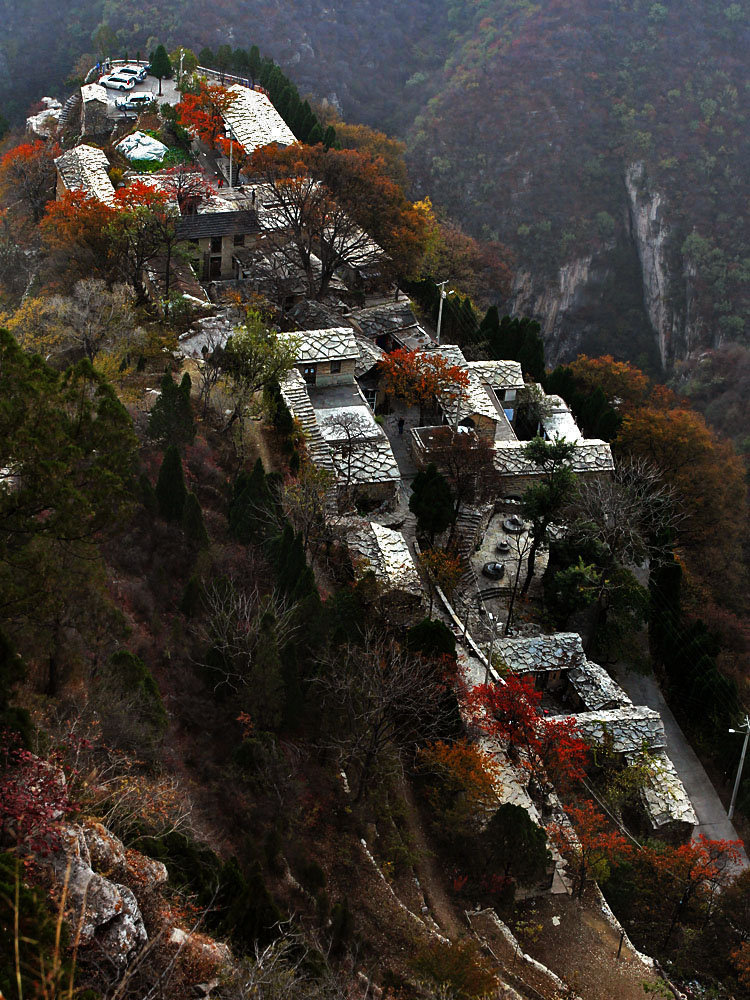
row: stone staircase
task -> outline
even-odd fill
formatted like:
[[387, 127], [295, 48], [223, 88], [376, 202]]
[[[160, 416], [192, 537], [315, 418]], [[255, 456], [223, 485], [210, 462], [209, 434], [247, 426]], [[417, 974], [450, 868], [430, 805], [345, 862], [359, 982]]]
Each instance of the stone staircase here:
[[80, 88], [74, 94], [70, 96], [63, 107], [58, 120], [58, 135], [62, 138], [70, 137], [71, 138], [77, 137], [80, 133], [81, 125], [81, 119], [82, 101]]

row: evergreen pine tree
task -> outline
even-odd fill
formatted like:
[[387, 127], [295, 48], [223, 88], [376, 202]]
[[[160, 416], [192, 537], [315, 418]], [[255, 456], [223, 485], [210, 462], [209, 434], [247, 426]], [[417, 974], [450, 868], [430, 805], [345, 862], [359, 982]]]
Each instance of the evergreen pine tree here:
[[148, 435], [151, 439], [165, 445], [173, 444], [179, 446], [191, 443], [195, 437], [195, 428], [190, 397], [191, 383], [189, 375], [185, 374], [178, 387], [170, 373], [166, 372], [161, 381], [161, 393], [158, 400], [154, 403], [149, 416]]
[[323, 143], [326, 149], [334, 147], [336, 140], [336, 133], [333, 125], [329, 125], [326, 129], [323, 139]]
[[259, 457], [250, 475], [244, 472], [240, 473], [235, 484], [232, 501], [229, 512], [229, 529], [232, 536], [243, 544], [248, 544], [262, 536], [267, 526], [268, 513], [271, 507], [272, 500], [262, 462]]
[[162, 96], [162, 80], [171, 76], [172, 72], [172, 65], [168, 54], [164, 46], [160, 44], [156, 49], [151, 58], [150, 73], [159, 80], [159, 96]]
[[189, 542], [198, 548], [204, 548], [208, 546], [210, 541], [204, 522], [201, 506], [195, 493], [191, 491], [186, 496], [182, 517], [182, 529]]
[[417, 516], [418, 530], [422, 533], [427, 533], [432, 541], [437, 534], [448, 528], [454, 519], [454, 504], [448, 484], [435, 465], [431, 463], [415, 477], [413, 484], [413, 492], [409, 502], [409, 509]]
[[318, 121], [316, 121], [309, 133], [307, 139], [307, 143], [310, 145], [315, 145], [322, 144], [324, 139], [323, 131]]
[[169, 521], [181, 521], [187, 494], [180, 455], [176, 445], [170, 445], [165, 452], [159, 474], [155, 492], [157, 497], [160, 516]]
[[213, 68], [215, 64], [215, 56], [213, 50], [208, 47], [203, 47], [198, 54], [198, 59], [200, 66], [207, 68]]

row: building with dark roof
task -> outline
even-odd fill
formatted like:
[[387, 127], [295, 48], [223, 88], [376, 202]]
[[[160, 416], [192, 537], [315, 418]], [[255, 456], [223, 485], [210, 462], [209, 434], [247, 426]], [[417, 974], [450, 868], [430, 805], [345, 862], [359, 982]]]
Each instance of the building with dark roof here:
[[201, 280], [215, 280], [230, 279], [235, 276], [233, 257], [238, 248], [254, 246], [260, 229], [257, 214], [251, 208], [234, 211], [206, 212], [181, 217], [177, 223], [178, 238], [195, 243], [201, 255]]

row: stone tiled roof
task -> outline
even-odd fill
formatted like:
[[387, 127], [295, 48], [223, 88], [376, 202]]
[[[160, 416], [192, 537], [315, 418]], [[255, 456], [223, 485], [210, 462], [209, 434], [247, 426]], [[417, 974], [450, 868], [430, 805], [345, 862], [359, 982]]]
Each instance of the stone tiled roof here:
[[579, 633], [558, 633], [551, 635], [536, 636], [529, 638], [504, 638], [496, 640], [495, 650], [511, 671], [519, 673], [579, 669], [585, 664], [586, 660]]
[[295, 305], [290, 312], [291, 317], [301, 330], [311, 330], [336, 327], [340, 324], [342, 316], [337, 309], [322, 302], [303, 300]]
[[106, 104], [108, 104], [108, 97], [106, 88], [98, 84], [93, 83], [81, 86], [81, 98], [84, 103], [95, 101]]
[[355, 377], [361, 378], [368, 374], [380, 361], [385, 356], [385, 352], [378, 347], [374, 342], [364, 337], [356, 336], [356, 341], [360, 354], [359, 360], [355, 364]]
[[[570, 465], [576, 473], [595, 472], [613, 472], [614, 466], [610, 445], [605, 442], [595, 439], [587, 439], [577, 443]], [[505, 475], [532, 475], [542, 473], [523, 452], [526, 442], [509, 440], [496, 444], [494, 462], [497, 471]]]
[[[374, 439], [362, 440], [354, 449], [351, 461], [351, 480], [359, 484], [392, 482], [397, 483], [400, 479], [399, 469], [387, 438], [383, 435]], [[341, 479], [349, 475], [349, 457], [345, 454], [343, 445], [333, 445], [333, 458]]]
[[177, 234], [179, 238], [188, 240], [222, 236], [256, 234], [260, 229], [255, 211], [224, 211], [209, 214], [205, 213], [182, 216], [177, 222]]
[[360, 359], [360, 351], [355, 339], [354, 332], [351, 327], [336, 327], [327, 329], [306, 330], [293, 334], [300, 342], [297, 358], [297, 363], [336, 360]]
[[272, 143], [288, 146], [296, 142], [295, 136], [276, 110], [269, 98], [265, 94], [237, 85], [228, 88], [236, 97], [232, 104], [223, 114], [224, 121], [229, 124], [233, 132], [234, 139], [240, 143], [248, 156], [256, 150]]
[[579, 713], [573, 716], [584, 739], [590, 743], [603, 743], [606, 732], [612, 739], [612, 747], [615, 753], [635, 753], [645, 748], [652, 750], [665, 748], [666, 744], [665, 730], [659, 713], [647, 707], [629, 705], [618, 709]]
[[415, 565], [407, 544], [402, 533], [380, 525], [376, 522], [364, 522], [361, 526], [348, 534], [347, 541], [351, 550], [363, 559], [364, 565], [360, 568], [365, 571], [372, 570], [377, 580], [385, 592], [396, 590], [418, 597], [422, 596], [422, 585]]
[[460, 367], [467, 373], [469, 380], [468, 388], [457, 390], [457, 396], [452, 399], [446, 398], [440, 402], [448, 423], [455, 423], [458, 409], [458, 421], [477, 415], [483, 416], [491, 420], [508, 422], [486, 381], [469, 365], [458, 345], [444, 344], [435, 348], [433, 352], [442, 356], [449, 364]]
[[407, 299], [354, 310], [351, 317], [365, 336], [374, 339], [389, 334], [397, 334], [402, 331], [418, 328], [418, 322]]
[[[670, 758], [663, 751], [655, 754], [655, 761], [648, 784], [641, 790], [641, 801], [652, 827], [656, 831], [672, 824], [686, 824], [692, 826], [698, 825], [698, 818], [682, 782]], [[641, 760], [638, 754], [626, 755], [629, 763]]]
[[571, 668], [568, 673], [568, 681], [580, 698], [586, 710], [591, 711], [597, 711], [605, 709], [611, 709], [631, 704], [631, 700], [626, 693], [609, 675], [601, 666], [584, 658], [584, 663]]
[[108, 174], [109, 162], [103, 150], [82, 143], [56, 158], [55, 163], [65, 186], [69, 190], [80, 190], [106, 203], [111, 203], [114, 197], [114, 189]]
[[469, 370], [477, 374], [482, 380], [490, 385], [493, 389], [503, 391], [507, 389], [514, 389], [519, 390], [524, 388], [525, 384], [520, 363], [515, 361], [507, 360], [495, 360], [493, 361], [476, 361], [468, 362]]
[[569, 442], [583, 443], [584, 438], [576, 422], [570, 409], [563, 399], [557, 395], [547, 395], [546, 400], [546, 408], [541, 418], [541, 423], [546, 437], [550, 439], [564, 439]]
[[292, 369], [281, 383], [281, 393], [292, 414], [299, 422], [306, 437], [307, 449], [309, 455], [314, 464], [335, 474], [335, 469], [330, 448], [322, 436], [307, 390], [306, 384], [302, 376], [296, 369]]

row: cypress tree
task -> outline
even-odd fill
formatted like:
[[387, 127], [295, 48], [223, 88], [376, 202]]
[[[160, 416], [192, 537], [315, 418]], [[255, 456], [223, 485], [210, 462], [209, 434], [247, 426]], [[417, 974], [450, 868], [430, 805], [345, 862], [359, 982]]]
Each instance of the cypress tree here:
[[148, 512], [153, 515], [157, 514], [159, 509], [158, 500], [154, 488], [145, 472], [142, 472], [139, 478], [139, 483], [141, 495], [141, 501]]
[[170, 521], [181, 521], [187, 495], [181, 459], [176, 445], [170, 445], [165, 452], [160, 470], [155, 492], [158, 500], [159, 512], [164, 519]]
[[413, 492], [409, 502], [409, 509], [417, 518], [419, 532], [428, 534], [431, 540], [438, 534], [448, 528], [454, 518], [454, 504], [448, 484], [435, 465], [431, 463], [415, 477], [413, 484]]
[[15, 689], [22, 682], [26, 675], [26, 667], [20, 655], [16, 651], [4, 633], [0, 630], [0, 730], [4, 729], [15, 733], [23, 747], [30, 747], [34, 728], [29, 714], [25, 709], [14, 706], [11, 703]]
[[324, 140], [324, 134], [319, 122], [316, 121], [309, 133], [307, 139], [308, 145], [313, 145], [322, 144]]
[[259, 74], [261, 66], [261, 59], [259, 49], [257, 45], [253, 45], [250, 49], [249, 54], [248, 69], [253, 86], [254, 86]]
[[329, 125], [326, 129], [323, 139], [323, 144], [327, 150], [335, 146], [336, 138], [336, 133], [333, 125]]
[[187, 539], [198, 548], [204, 548], [208, 546], [210, 541], [204, 522], [202, 510], [197, 497], [194, 492], [188, 492], [185, 502], [182, 517], [182, 528]]
[[241, 473], [235, 484], [233, 498], [229, 512], [229, 529], [232, 536], [243, 544], [249, 544], [262, 534], [266, 526], [266, 512], [270, 510], [272, 500], [262, 462], [259, 457], [251, 474]]
[[173, 445], [182, 446], [190, 443], [194, 440], [196, 431], [190, 398], [191, 382], [189, 375], [185, 374], [178, 387], [170, 373], [166, 372], [161, 381], [161, 394], [153, 406], [150, 413], [147, 433], [150, 438], [165, 445]]

